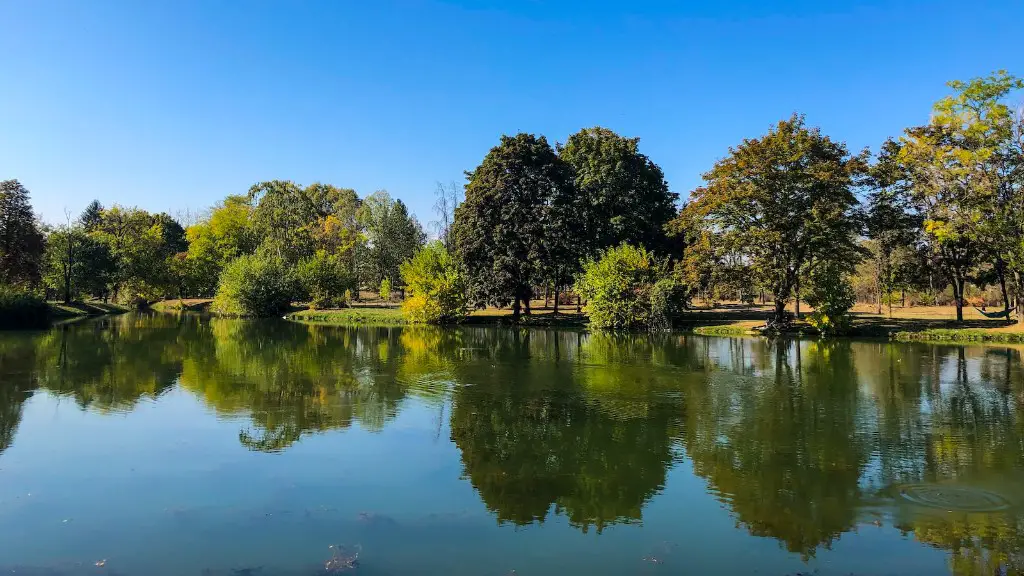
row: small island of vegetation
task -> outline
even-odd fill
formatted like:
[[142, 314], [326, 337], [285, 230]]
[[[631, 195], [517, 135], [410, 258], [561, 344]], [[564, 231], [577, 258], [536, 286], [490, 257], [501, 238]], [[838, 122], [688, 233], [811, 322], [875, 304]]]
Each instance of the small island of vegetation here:
[[[1024, 82], [1002, 70], [990, 76], [949, 83], [952, 93], [934, 104], [930, 122], [883, 143], [876, 154], [852, 151], [795, 115], [728, 150], [681, 206], [658, 165], [640, 151], [639, 141], [600, 127], [583, 129], [554, 146], [543, 136], [523, 133], [503, 137], [467, 175], [465, 187], [437, 185], [433, 241], [402, 201], [381, 190], [361, 198], [354, 190], [320, 182], [305, 186], [284, 179], [257, 183], [245, 193], [226, 197], [201, 216], [153, 214], [141, 209], [92, 202], [79, 217], [57, 225], [44, 224], [33, 214], [27, 190], [16, 179], [0, 182], [0, 327], [37, 325], [56, 315], [103, 313], [154, 305], [163, 309], [203, 309], [228, 317], [285, 317], [300, 321], [380, 324], [486, 322], [584, 324], [596, 329], [659, 330], [687, 327], [709, 334], [760, 331], [884, 335], [905, 339], [1022, 340], [1020, 331], [993, 328], [1021, 319], [1020, 295], [1024, 293], [1024, 118], [1009, 101]], [[954, 320], [906, 314], [911, 308], [949, 306]], [[983, 319], [968, 319], [972, 306]]]

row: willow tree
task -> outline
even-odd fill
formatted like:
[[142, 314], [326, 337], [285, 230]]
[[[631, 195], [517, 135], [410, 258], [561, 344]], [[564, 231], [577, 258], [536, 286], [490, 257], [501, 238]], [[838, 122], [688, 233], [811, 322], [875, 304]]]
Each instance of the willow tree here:
[[703, 176], [707, 185], [694, 191], [681, 219], [714, 233], [721, 245], [742, 255], [754, 276], [771, 294], [774, 300], [773, 322], [785, 322], [785, 307], [798, 285], [800, 275], [827, 261], [853, 266], [861, 254], [855, 240], [861, 224], [856, 212], [858, 202], [854, 192], [866, 170], [865, 154], [852, 156], [843, 143], [833, 141], [815, 128], [807, 128], [803, 116], [796, 115], [780, 122], [761, 138], [745, 140]]
[[940, 264], [953, 286], [958, 322], [962, 322], [964, 289], [970, 268], [990, 259], [999, 277], [1007, 313], [1010, 305], [1005, 282], [1006, 262], [1020, 252], [1021, 217], [1019, 213], [1022, 161], [1014, 139], [1014, 114], [1003, 101], [1009, 93], [1024, 86], [1021, 80], [1001, 71], [989, 77], [948, 83], [954, 94], [942, 98], [934, 105], [932, 119], [928, 125], [909, 129], [903, 139], [902, 159], [912, 174], [915, 200], [924, 216], [924, 231]]

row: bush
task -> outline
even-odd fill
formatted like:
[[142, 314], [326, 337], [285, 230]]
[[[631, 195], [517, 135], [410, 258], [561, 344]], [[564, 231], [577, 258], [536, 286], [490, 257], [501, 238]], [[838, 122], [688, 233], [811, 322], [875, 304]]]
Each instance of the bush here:
[[45, 325], [49, 319], [50, 310], [43, 296], [33, 291], [13, 286], [0, 285], [0, 329], [30, 327]]
[[384, 278], [380, 284], [379, 291], [379, 295], [380, 299], [386, 302], [391, 301], [392, 289], [392, 284], [389, 278]]
[[240, 256], [228, 264], [221, 273], [218, 288], [212, 308], [214, 312], [222, 315], [246, 317], [267, 317], [277, 315], [288, 308], [295, 294], [295, 283], [289, 270], [281, 258], [263, 253]]
[[668, 269], [667, 263], [658, 261], [653, 254], [642, 248], [625, 244], [607, 250], [596, 260], [592, 259], [584, 264], [584, 269], [576, 284], [576, 291], [589, 301], [587, 309], [591, 326], [601, 329], [644, 329], [659, 330], [670, 329], [674, 321], [685, 307], [685, 287]]
[[309, 300], [313, 309], [333, 308], [347, 303], [347, 297], [353, 285], [352, 276], [344, 262], [337, 254], [330, 254], [323, 250], [319, 250], [311, 257], [299, 262], [296, 268], [296, 277], [301, 289]]
[[856, 295], [853, 287], [845, 270], [835, 264], [827, 263], [816, 268], [811, 274], [810, 291], [806, 299], [808, 304], [815, 309], [809, 318], [809, 322], [825, 336], [842, 334], [849, 330], [851, 322], [849, 311], [856, 302]]
[[467, 312], [466, 284], [460, 267], [455, 259], [438, 240], [426, 245], [411, 259], [403, 263], [400, 268], [402, 279], [406, 286], [408, 296], [402, 306], [403, 313], [412, 321], [431, 323], [449, 323], [461, 320]]

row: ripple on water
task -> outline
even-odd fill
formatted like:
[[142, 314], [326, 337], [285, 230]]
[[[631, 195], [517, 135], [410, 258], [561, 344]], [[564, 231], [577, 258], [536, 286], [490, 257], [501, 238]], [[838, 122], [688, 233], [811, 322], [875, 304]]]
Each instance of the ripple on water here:
[[900, 490], [901, 497], [909, 502], [922, 506], [950, 511], [973, 512], [995, 512], [1010, 508], [1010, 502], [1001, 495], [984, 489], [967, 486], [935, 484], [915, 484], [903, 486]]

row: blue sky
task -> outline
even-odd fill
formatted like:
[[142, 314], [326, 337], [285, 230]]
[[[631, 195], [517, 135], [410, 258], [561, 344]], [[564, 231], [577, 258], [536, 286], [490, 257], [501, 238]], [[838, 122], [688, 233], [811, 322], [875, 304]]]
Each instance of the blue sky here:
[[641, 149], [664, 168], [670, 187], [684, 197], [726, 149], [796, 111], [853, 149], [877, 145], [906, 126], [926, 121], [932, 101], [946, 93], [945, 81], [982, 75], [1001, 68], [1024, 76], [1021, 0], [958, 2], [905, 0], [704, 2], [568, 0], [496, 1], [271, 1], [8, 0], [0, 4], [0, 179], [17, 178], [30, 189], [36, 209], [50, 222], [62, 221], [65, 208], [77, 214], [92, 198], [159, 211], [198, 210], [263, 179], [291, 179], [303, 184], [319, 181], [355, 188], [362, 196], [381, 188], [406, 201], [423, 222], [430, 221], [435, 182], [463, 181], [463, 172], [476, 166], [502, 133], [535, 132], [559, 142], [582, 127], [601, 125], [641, 140]]

